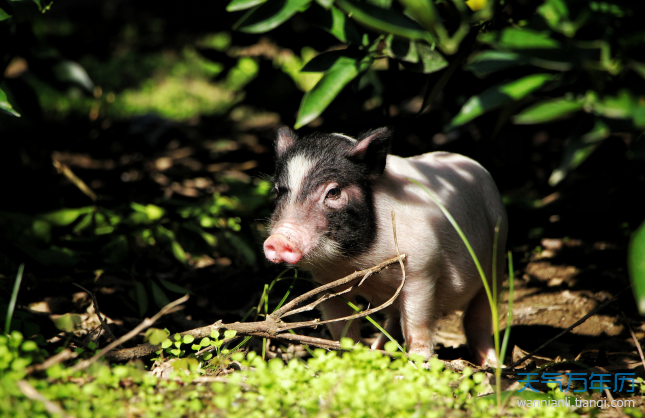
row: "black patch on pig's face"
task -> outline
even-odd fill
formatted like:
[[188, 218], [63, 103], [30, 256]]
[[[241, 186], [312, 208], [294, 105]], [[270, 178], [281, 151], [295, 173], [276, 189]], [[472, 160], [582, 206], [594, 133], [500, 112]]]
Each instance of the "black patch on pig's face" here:
[[[371, 182], [383, 172], [389, 139], [389, 131], [384, 128], [368, 132], [359, 138], [366, 140], [359, 147], [359, 142], [343, 135], [316, 133], [300, 138], [288, 128], [283, 128], [279, 131], [276, 143], [276, 171], [274, 179], [276, 188], [275, 209], [271, 223], [279, 222], [285, 208], [289, 205], [298, 205], [303, 217], [316, 216], [305, 211], [324, 212], [327, 221], [324, 230], [314, 231], [335, 242], [344, 256], [353, 256], [369, 250], [376, 238], [376, 224]], [[322, 185], [336, 183], [342, 190], [351, 187], [354, 192], [346, 204], [336, 209], [317, 202], [312, 206], [311, 197], [319, 192]]]

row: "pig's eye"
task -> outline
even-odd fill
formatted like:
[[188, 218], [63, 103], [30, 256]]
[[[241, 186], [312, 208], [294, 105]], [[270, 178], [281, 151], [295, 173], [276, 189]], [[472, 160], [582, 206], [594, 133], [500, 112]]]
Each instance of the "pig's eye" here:
[[341, 193], [341, 189], [338, 187], [334, 187], [327, 192], [326, 198], [331, 199], [337, 199], [340, 197]]

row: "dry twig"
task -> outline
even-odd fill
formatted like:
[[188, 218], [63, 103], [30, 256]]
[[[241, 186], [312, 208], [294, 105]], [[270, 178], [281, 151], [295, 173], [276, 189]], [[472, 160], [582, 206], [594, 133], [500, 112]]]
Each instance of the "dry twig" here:
[[151, 318], [147, 318], [140, 324], [132, 330], [120, 338], [109, 344], [89, 359], [81, 361], [72, 368], [72, 373], [85, 369], [119, 345], [127, 341], [135, 336], [140, 332], [154, 324], [160, 317], [172, 311], [177, 306], [188, 300], [188, 295], [186, 295], [170, 303], [164, 307], [155, 315]]
[[65, 361], [70, 359], [77, 358], [78, 354], [68, 349], [64, 349], [64, 350], [47, 359], [41, 364], [33, 365], [26, 368], [26, 373], [29, 374], [36, 372], [45, 370], [54, 365]]
[[91, 292], [82, 286], [76, 283], [72, 283], [87, 293], [92, 299], [95, 312], [99, 320], [102, 330], [103, 328], [113, 342], [118, 338], [116, 338], [109, 327], [107, 323], [102, 316], [100, 312], [99, 306], [95, 294]]
[[623, 319], [629, 330], [642, 362], [643, 363], [641, 363], [645, 369], [645, 357], [643, 353], [642, 348], [629, 322], [627, 317], [625, 316], [624, 312], [621, 311], [621, 315]]

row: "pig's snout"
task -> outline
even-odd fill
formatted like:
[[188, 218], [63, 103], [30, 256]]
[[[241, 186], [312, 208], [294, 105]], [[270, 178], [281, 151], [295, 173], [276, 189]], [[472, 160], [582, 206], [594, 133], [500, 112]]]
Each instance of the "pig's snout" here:
[[274, 263], [286, 262], [290, 264], [295, 264], [299, 262], [302, 257], [302, 253], [298, 247], [294, 243], [290, 241], [283, 234], [276, 233], [267, 238], [264, 244], [264, 250], [266, 258]]

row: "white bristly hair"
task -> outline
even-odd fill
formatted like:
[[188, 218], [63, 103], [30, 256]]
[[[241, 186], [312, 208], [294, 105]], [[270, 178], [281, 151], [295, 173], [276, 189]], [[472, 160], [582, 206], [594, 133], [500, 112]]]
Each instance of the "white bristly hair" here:
[[357, 140], [349, 136], [339, 133], [333, 133], [332, 135], [341, 137], [349, 140], [353, 143], [357, 142]]
[[314, 166], [314, 162], [303, 155], [294, 155], [289, 161], [287, 165], [288, 181], [288, 186], [291, 194], [290, 197], [290, 202], [294, 203], [297, 197], [300, 193], [303, 185], [304, 179]]

